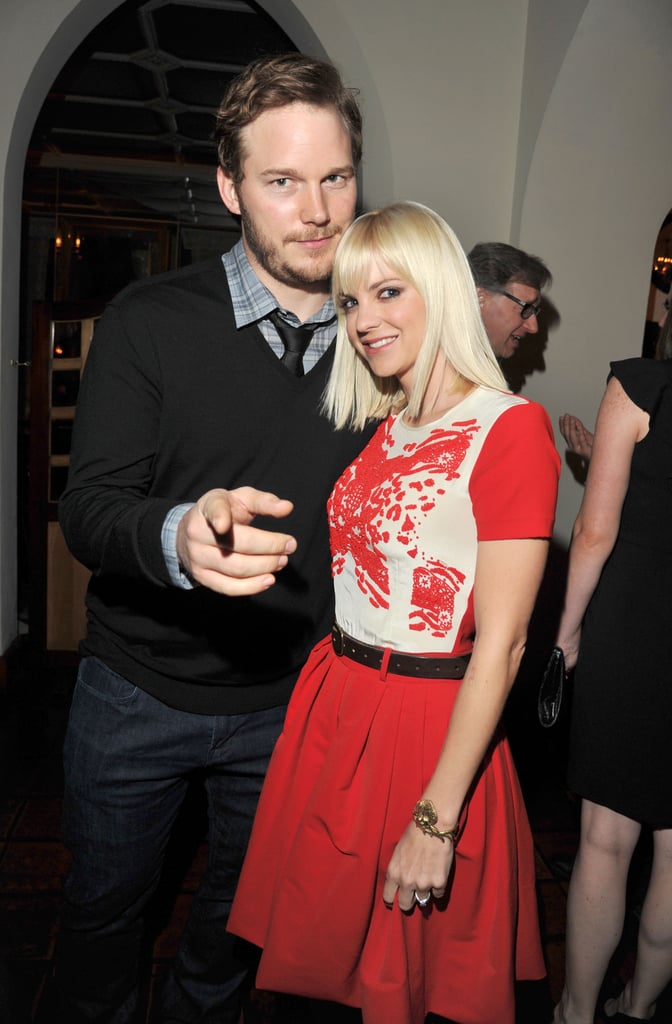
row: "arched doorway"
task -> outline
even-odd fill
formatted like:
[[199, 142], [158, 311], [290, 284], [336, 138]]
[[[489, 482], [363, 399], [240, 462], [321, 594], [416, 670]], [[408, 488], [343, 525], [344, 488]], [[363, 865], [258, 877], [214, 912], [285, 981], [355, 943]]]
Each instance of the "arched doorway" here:
[[[4, 0], [3, 13], [8, 29], [3, 36], [5, 58], [0, 66], [0, 86], [3, 96], [3, 108], [0, 112], [0, 174], [3, 170], [3, 203], [0, 209], [0, 398], [0, 628], [0, 687], [6, 676], [10, 649], [17, 636], [17, 375], [26, 372], [17, 366], [19, 350], [21, 204], [25, 159], [32, 130], [51, 84], [75, 49], [98, 24], [120, 6], [118, 0], [64, 0], [45, 8], [42, 0]], [[304, 4], [306, 16], [289, 0], [257, 0], [256, 6], [265, 11], [291, 39], [298, 50], [335, 60], [348, 80], [359, 87], [365, 100], [366, 123], [375, 126], [373, 135], [368, 134], [367, 152], [375, 165], [375, 199], [394, 195], [394, 165], [387, 122], [388, 115], [377, 81], [361, 48], [357, 33], [350, 21], [331, 6], [327, 17], [320, 11], [319, 0], [314, 0], [320, 28], [314, 28], [309, 21], [311, 6]], [[323, 44], [318, 31], [328, 32], [328, 48]], [[238, 0], [222, 0], [223, 4], [239, 7]]]
[[[26, 580], [37, 578], [27, 555], [47, 548], [33, 543], [28, 524], [27, 445], [30, 381], [32, 354], [31, 308], [35, 300], [90, 298], [82, 287], [82, 270], [87, 270], [81, 223], [97, 226], [88, 241], [92, 253], [114, 240], [122, 244], [121, 268], [107, 260], [104, 293], [113, 294], [138, 256], [151, 271], [179, 264], [186, 243], [195, 257], [202, 255], [207, 233], [224, 211], [214, 188], [214, 154], [205, 144], [203, 124], [216, 105], [226, 80], [258, 53], [304, 48], [323, 53], [320, 42], [292, 3], [201, 3], [197, 0], [127, 0], [122, 5], [104, 0], [84, 0], [76, 4], [36, 61], [14, 121], [8, 164], [13, 164], [16, 181], [21, 142], [29, 139], [24, 194], [25, 221], [21, 283], [5, 289], [3, 297], [3, 337], [19, 338], [18, 351], [12, 353], [12, 404], [3, 403], [2, 442], [12, 467], [4, 480], [19, 480], [16, 494], [11, 485], [4, 488], [0, 526], [4, 539], [6, 593], [0, 619], [0, 654], [6, 650], [18, 612], [24, 632], [28, 627]], [[18, 236], [18, 215], [7, 198], [6, 225]], [[162, 224], [162, 246], [145, 239], [154, 235]], [[297, 35], [295, 43], [279, 22], [284, 20]], [[17, 521], [20, 544], [18, 560], [15, 553]], [[69, 273], [61, 272], [69, 256]], [[171, 146], [175, 165], [169, 167]], [[79, 223], [71, 224], [73, 210]]]
[[672, 210], [670, 210], [663, 220], [654, 245], [650, 291], [647, 306], [645, 330], [642, 349], [642, 356], [654, 357], [660, 330], [660, 325], [669, 307], [669, 303], [672, 298]]

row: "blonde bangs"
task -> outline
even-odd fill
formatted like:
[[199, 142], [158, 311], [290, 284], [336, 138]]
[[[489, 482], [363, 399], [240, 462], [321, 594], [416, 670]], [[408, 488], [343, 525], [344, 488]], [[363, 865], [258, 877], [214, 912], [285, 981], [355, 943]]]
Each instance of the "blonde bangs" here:
[[397, 276], [412, 285], [423, 299], [427, 320], [425, 340], [418, 357], [413, 389], [408, 402], [408, 413], [413, 419], [420, 414], [431, 373], [440, 354], [464, 382], [506, 391], [507, 385], [485, 333], [472, 274], [464, 252], [454, 232], [438, 214], [423, 205], [411, 202], [400, 202], [362, 215], [348, 228], [337, 249], [332, 280], [333, 293], [338, 312], [338, 332], [334, 365], [326, 391], [323, 408], [339, 428], [348, 424], [361, 428], [369, 418], [381, 418], [405, 406], [405, 398], [396, 378], [385, 379], [374, 377], [347, 338], [343, 301], [356, 293], [369, 276], [373, 259], [382, 262]]
[[372, 260], [379, 256], [384, 262], [388, 262], [381, 245], [379, 220], [371, 213], [363, 216], [353, 223], [346, 232], [338, 247], [332, 280], [332, 290], [337, 302], [354, 293], [368, 276]]

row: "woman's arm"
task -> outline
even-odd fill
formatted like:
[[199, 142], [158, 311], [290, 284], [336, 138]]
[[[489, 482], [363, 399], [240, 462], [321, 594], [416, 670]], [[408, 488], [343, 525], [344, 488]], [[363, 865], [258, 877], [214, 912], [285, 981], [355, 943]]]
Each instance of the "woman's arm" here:
[[[432, 799], [438, 814], [437, 827], [444, 832], [457, 824], [463, 803], [488, 747], [500, 718], [524, 651], [528, 624], [546, 561], [548, 542], [541, 539], [479, 541], [474, 589], [474, 609], [477, 632], [472, 657], [456, 701], [442, 751], [433, 774], [420, 798]], [[425, 834], [411, 821], [395, 849], [388, 868], [383, 897], [390, 904], [397, 893], [399, 906], [406, 911], [413, 906], [415, 892], [443, 896], [453, 858], [453, 843]]]
[[573, 667], [577, 660], [582, 619], [606, 561], [612, 551], [618, 532], [623, 503], [628, 487], [632, 457], [635, 445], [646, 436], [649, 426], [649, 415], [630, 400], [618, 380], [613, 376], [608, 384], [598, 415], [593, 452], [583, 500], [573, 531], [566, 595], [556, 642], [563, 649], [567, 669]]

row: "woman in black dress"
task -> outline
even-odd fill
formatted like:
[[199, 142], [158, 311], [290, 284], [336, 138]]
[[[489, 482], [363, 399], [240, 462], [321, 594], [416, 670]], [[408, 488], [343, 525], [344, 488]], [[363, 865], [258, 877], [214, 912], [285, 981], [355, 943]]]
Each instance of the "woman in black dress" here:
[[622, 993], [604, 1006], [607, 1018], [615, 1022], [653, 1020], [657, 998], [672, 976], [672, 689], [670, 674], [672, 647], [669, 611], [672, 577], [672, 360], [630, 359], [614, 363], [600, 409], [584, 499], [573, 532], [567, 592], [557, 642], [564, 652], [568, 669], [576, 665], [570, 745], [569, 784], [583, 798], [580, 845], [569, 890], [565, 986], [554, 1016], [554, 1024], [592, 1024], [601, 984], [623, 929], [627, 873], [643, 825], [653, 830], [653, 867], [641, 915], [635, 971]]

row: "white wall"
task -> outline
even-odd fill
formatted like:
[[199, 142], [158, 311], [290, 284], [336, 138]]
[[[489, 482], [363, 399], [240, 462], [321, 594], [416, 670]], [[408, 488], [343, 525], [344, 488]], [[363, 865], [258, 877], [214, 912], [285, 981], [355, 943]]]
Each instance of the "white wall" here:
[[[672, 80], [672, 4], [663, 0], [431, 0], [259, 0], [303, 50], [331, 57], [351, 84], [360, 86], [366, 121], [363, 203], [370, 207], [394, 198], [411, 198], [431, 204], [451, 222], [467, 249], [477, 240], [509, 240], [545, 257], [555, 276], [552, 297], [562, 319], [550, 335], [540, 368], [528, 379], [523, 392], [544, 402], [554, 418], [567, 407], [592, 422], [610, 358], [639, 353], [653, 244], [659, 225], [672, 204], [672, 138], [667, 127]], [[64, 60], [98, 21], [118, 5], [114, 0], [3, 0], [0, 16], [0, 240], [0, 655], [16, 633], [16, 371], [7, 365], [16, 354], [18, 331], [18, 256], [22, 168], [31, 128], [47, 89]], [[582, 492], [568, 472], [563, 477], [558, 520], [558, 538], [566, 539]]]
[[[546, 371], [529, 380], [525, 393], [545, 404], [555, 422], [563, 411], [573, 411], [592, 426], [603, 390], [610, 360], [640, 355], [654, 243], [662, 222], [672, 205], [670, 107], [672, 95], [672, 4], [667, 0], [591, 0], [568, 50], [547, 105], [531, 165], [522, 209], [521, 245], [545, 256], [554, 273], [552, 296], [561, 318], [545, 352]], [[566, 468], [561, 483], [557, 522], [559, 535], [567, 538], [583, 492]]]
[[510, 231], [526, 33], [527, 0], [367, 0], [338, 0], [294, 0], [350, 83], [361, 86], [365, 117], [364, 201], [368, 207], [401, 198], [423, 201], [445, 216], [468, 247], [480, 237], [509, 238]]

